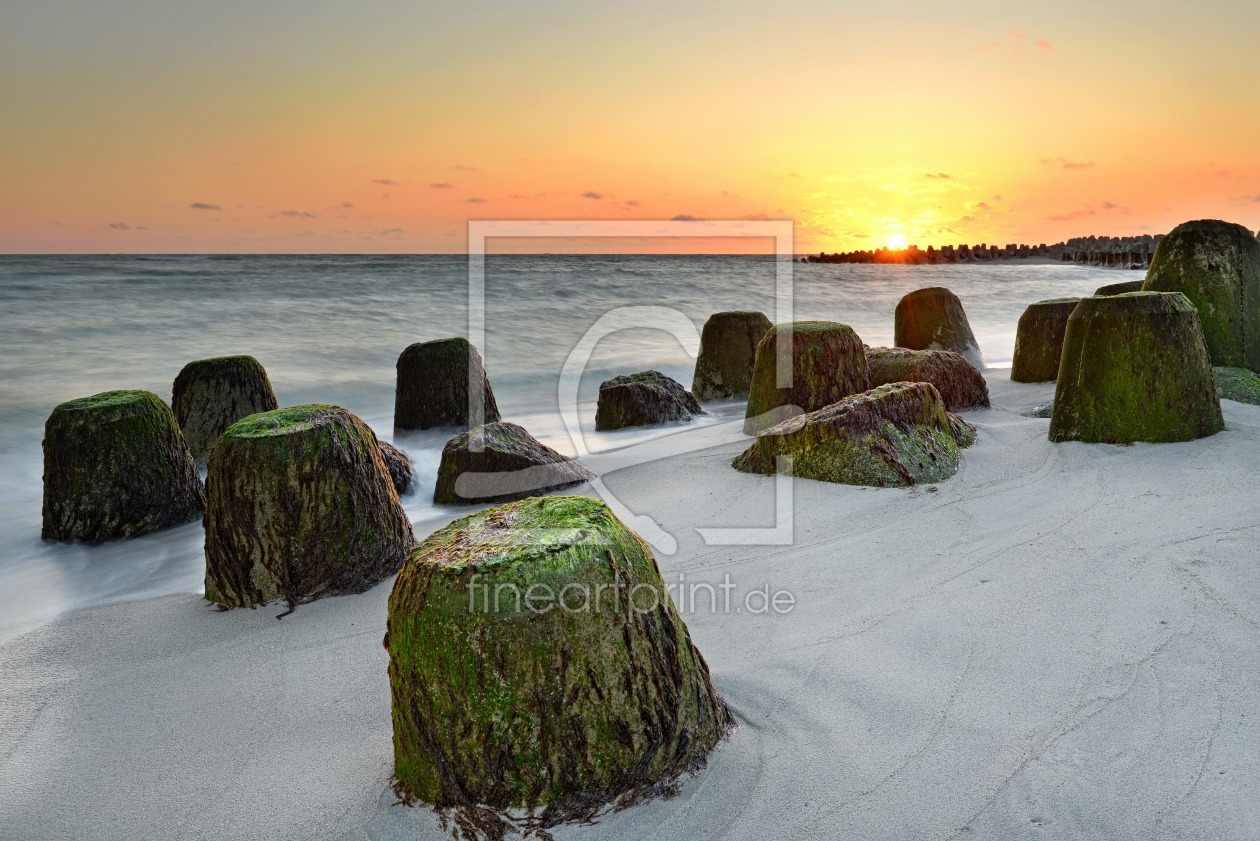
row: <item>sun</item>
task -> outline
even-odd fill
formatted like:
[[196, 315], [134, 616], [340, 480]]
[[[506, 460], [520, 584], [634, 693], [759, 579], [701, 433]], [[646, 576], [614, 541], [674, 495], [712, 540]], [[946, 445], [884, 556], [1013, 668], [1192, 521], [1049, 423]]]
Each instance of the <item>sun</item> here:
[[892, 234], [887, 239], [887, 246], [891, 249], [903, 249], [906, 244], [906, 239], [904, 235], [900, 234]]

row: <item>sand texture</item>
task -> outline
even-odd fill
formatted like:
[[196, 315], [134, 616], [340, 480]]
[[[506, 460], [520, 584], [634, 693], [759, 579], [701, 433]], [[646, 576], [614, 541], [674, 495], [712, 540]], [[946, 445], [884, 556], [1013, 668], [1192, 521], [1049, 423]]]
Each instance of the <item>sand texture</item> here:
[[[1260, 407], [1226, 402], [1227, 432], [1187, 443], [1118, 445], [1048, 442], [1048, 421], [1021, 415], [1053, 396], [1054, 384], [1012, 384], [1005, 369], [988, 375], [993, 410], [965, 414], [980, 430], [957, 475], [936, 487], [870, 489], [798, 479], [792, 485], [793, 546], [706, 545], [695, 529], [773, 527], [776, 478], [735, 472], [729, 462], [749, 444], [736, 422], [679, 432], [647, 445], [653, 460], [615, 470], [639, 457], [627, 452], [583, 459], [634, 513], [649, 515], [679, 540], [676, 554], [656, 553], [665, 582], [733, 582], [732, 613], [678, 605], [740, 727], [677, 797], [605, 816], [594, 826], [556, 828], [556, 839], [1253, 839], [1260, 835], [1260, 491]], [[191, 594], [92, 608], [62, 617], [0, 649], [0, 839], [449, 839], [429, 809], [393, 806], [390, 691], [383, 637], [390, 580], [366, 593], [312, 602], [278, 623], [281, 606], [219, 613]], [[735, 613], [751, 588], [792, 591], [796, 605], [788, 615]], [[416, 524], [419, 538], [445, 523]]]

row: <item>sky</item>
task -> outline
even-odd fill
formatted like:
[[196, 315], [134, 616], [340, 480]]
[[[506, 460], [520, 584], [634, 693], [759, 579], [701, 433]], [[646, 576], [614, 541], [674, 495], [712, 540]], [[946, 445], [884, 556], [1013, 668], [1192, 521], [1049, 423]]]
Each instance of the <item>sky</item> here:
[[[413, 0], [7, 0], [0, 13], [0, 253], [413, 253], [465, 251], [469, 219], [792, 219], [798, 254], [874, 248], [899, 235], [911, 244], [1054, 243], [1073, 236], [1162, 234], [1189, 218], [1221, 218], [1260, 228], [1260, 63], [1255, 60], [1260, 3], [1250, 2], [810, 2], [417, 2]], [[701, 236], [667, 243], [518, 241], [499, 243], [499, 250], [765, 251], [764, 240], [706, 240]]]

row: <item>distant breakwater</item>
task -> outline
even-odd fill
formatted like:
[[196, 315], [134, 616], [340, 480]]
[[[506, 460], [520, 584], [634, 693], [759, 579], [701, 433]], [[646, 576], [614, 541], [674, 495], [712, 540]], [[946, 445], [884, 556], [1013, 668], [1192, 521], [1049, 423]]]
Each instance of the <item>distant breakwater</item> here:
[[1124, 269], [1147, 269], [1159, 243], [1165, 234], [1127, 237], [1078, 237], [1052, 245], [1009, 244], [1003, 247], [983, 243], [979, 245], [945, 245], [937, 249], [929, 245], [925, 251], [914, 244], [902, 249], [882, 248], [869, 251], [811, 255], [800, 259], [803, 263], [876, 263], [909, 264], [976, 263], [1038, 258], [1096, 266]]

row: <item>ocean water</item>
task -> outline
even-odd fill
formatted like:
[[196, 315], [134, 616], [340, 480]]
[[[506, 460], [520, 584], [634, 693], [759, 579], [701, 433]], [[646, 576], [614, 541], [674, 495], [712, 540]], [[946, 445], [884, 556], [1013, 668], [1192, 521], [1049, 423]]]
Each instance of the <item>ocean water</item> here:
[[[248, 352], [265, 365], [281, 406], [315, 402], [341, 405], [363, 418], [380, 436], [406, 449], [417, 465], [417, 487], [402, 500], [414, 522], [461, 516], [469, 510], [432, 505], [431, 497], [444, 431], [395, 438], [392, 425], [395, 360], [410, 343], [468, 333], [468, 264], [463, 256], [0, 256], [0, 644], [72, 608], [168, 593], [201, 592], [204, 567], [200, 522], [127, 541], [81, 547], [40, 541], [43, 423], [55, 405], [66, 400], [112, 389], [148, 389], [169, 401], [172, 381], [186, 361]], [[621, 307], [668, 306], [699, 329], [712, 311], [758, 309], [774, 318], [775, 264], [771, 258], [706, 256], [488, 256], [485, 269], [485, 339], [481, 349], [501, 413], [560, 451], [576, 453], [559, 415], [557, 390], [565, 360], [600, 317]], [[1018, 317], [1029, 303], [1047, 298], [1082, 295], [1130, 274], [1077, 265], [1017, 261], [990, 266], [792, 265], [794, 317], [849, 323], [870, 346], [892, 344], [894, 307], [902, 295], [925, 286], [947, 286], [960, 296], [989, 366], [1009, 367]], [[690, 386], [694, 362], [676, 336], [658, 329], [632, 328], [607, 335], [597, 343], [581, 378], [577, 403], [588, 451], [619, 447], [676, 430], [648, 429], [594, 434], [593, 421], [598, 384], [611, 376], [655, 368]], [[743, 405], [709, 406], [713, 416], [692, 423], [712, 423], [742, 417]]]

